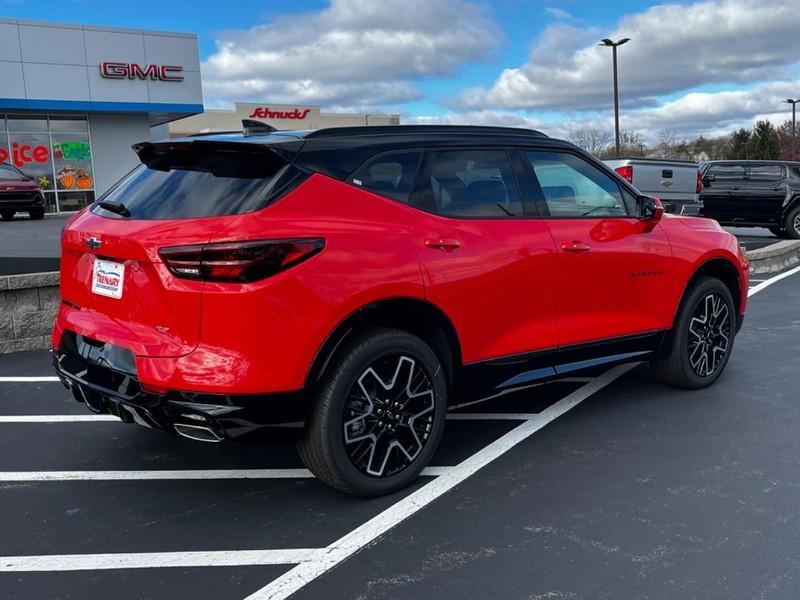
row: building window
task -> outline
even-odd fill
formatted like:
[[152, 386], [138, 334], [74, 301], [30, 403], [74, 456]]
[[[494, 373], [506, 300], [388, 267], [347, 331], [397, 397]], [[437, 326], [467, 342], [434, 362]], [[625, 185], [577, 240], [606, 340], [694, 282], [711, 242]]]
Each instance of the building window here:
[[44, 190], [46, 212], [76, 211], [95, 200], [94, 176], [88, 122], [85, 115], [67, 116], [0, 114], [0, 163], [7, 162], [16, 166], [24, 173], [34, 178]]

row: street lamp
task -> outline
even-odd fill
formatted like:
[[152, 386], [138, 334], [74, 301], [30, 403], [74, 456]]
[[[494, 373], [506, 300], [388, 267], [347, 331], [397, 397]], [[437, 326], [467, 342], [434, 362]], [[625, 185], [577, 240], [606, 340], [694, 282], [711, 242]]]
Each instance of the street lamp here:
[[600, 45], [612, 48], [613, 58], [613, 77], [614, 99], [615, 127], [615, 148], [617, 158], [620, 154], [620, 142], [619, 119], [618, 75], [617, 62], [617, 47], [626, 43], [631, 40], [628, 38], [623, 38], [616, 42], [604, 37], [601, 41]]
[[794, 161], [796, 156], [796, 105], [800, 100], [800, 99], [786, 99], [784, 102], [792, 105], [792, 138], [791, 155], [790, 160]]

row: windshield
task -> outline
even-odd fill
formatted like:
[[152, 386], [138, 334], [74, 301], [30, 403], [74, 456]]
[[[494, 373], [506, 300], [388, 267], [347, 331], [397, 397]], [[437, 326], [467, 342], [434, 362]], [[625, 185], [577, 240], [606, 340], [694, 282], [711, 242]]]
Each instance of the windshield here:
[[26, 180], [27, 178], [24, 174], [12, 165], [4, 164], [0, 164], [0, 180]]

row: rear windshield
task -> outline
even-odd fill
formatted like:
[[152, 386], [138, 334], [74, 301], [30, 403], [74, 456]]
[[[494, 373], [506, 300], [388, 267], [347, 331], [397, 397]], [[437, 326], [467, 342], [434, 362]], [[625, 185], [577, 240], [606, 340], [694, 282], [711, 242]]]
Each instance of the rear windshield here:
[[[286, 162], [273, 153], [260, 149], [255, 151], [212, 148], [192, 148], [188, 145], [173, 145], [170, 150], [143, 157], [144, 164], [137, 167], [99, 200], [125, 206], [131, 219], [181, 219], [232, 215], [251, 212], [262, 207], [272, 187], [287, 168]], [[95, 205], [93, 211], [105, 216], [116, 217], [120, 215]]]

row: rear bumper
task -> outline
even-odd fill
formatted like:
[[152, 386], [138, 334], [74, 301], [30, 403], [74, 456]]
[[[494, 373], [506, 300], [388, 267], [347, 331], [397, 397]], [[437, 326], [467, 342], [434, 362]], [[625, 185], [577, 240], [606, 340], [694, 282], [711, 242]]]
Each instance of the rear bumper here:
[[58, 349], [54, 351], [54, 367], [63, 384], [73, 391], [76, 400], [85, 404], [93, 413], [117, 415], [123, 422], [140, 424], [152, 428], [176, 433], [196, 440], [215, 442], [239, 437], [269, 427], [290, 430], [292, 425], [303, 421], [306, 415], [302, 394], [223, 395], [171, 390], [153, 391], [142, 385], [136, 372], [135, 357], [128, 349], [97, 341], [66, 330], [61, 336]]

